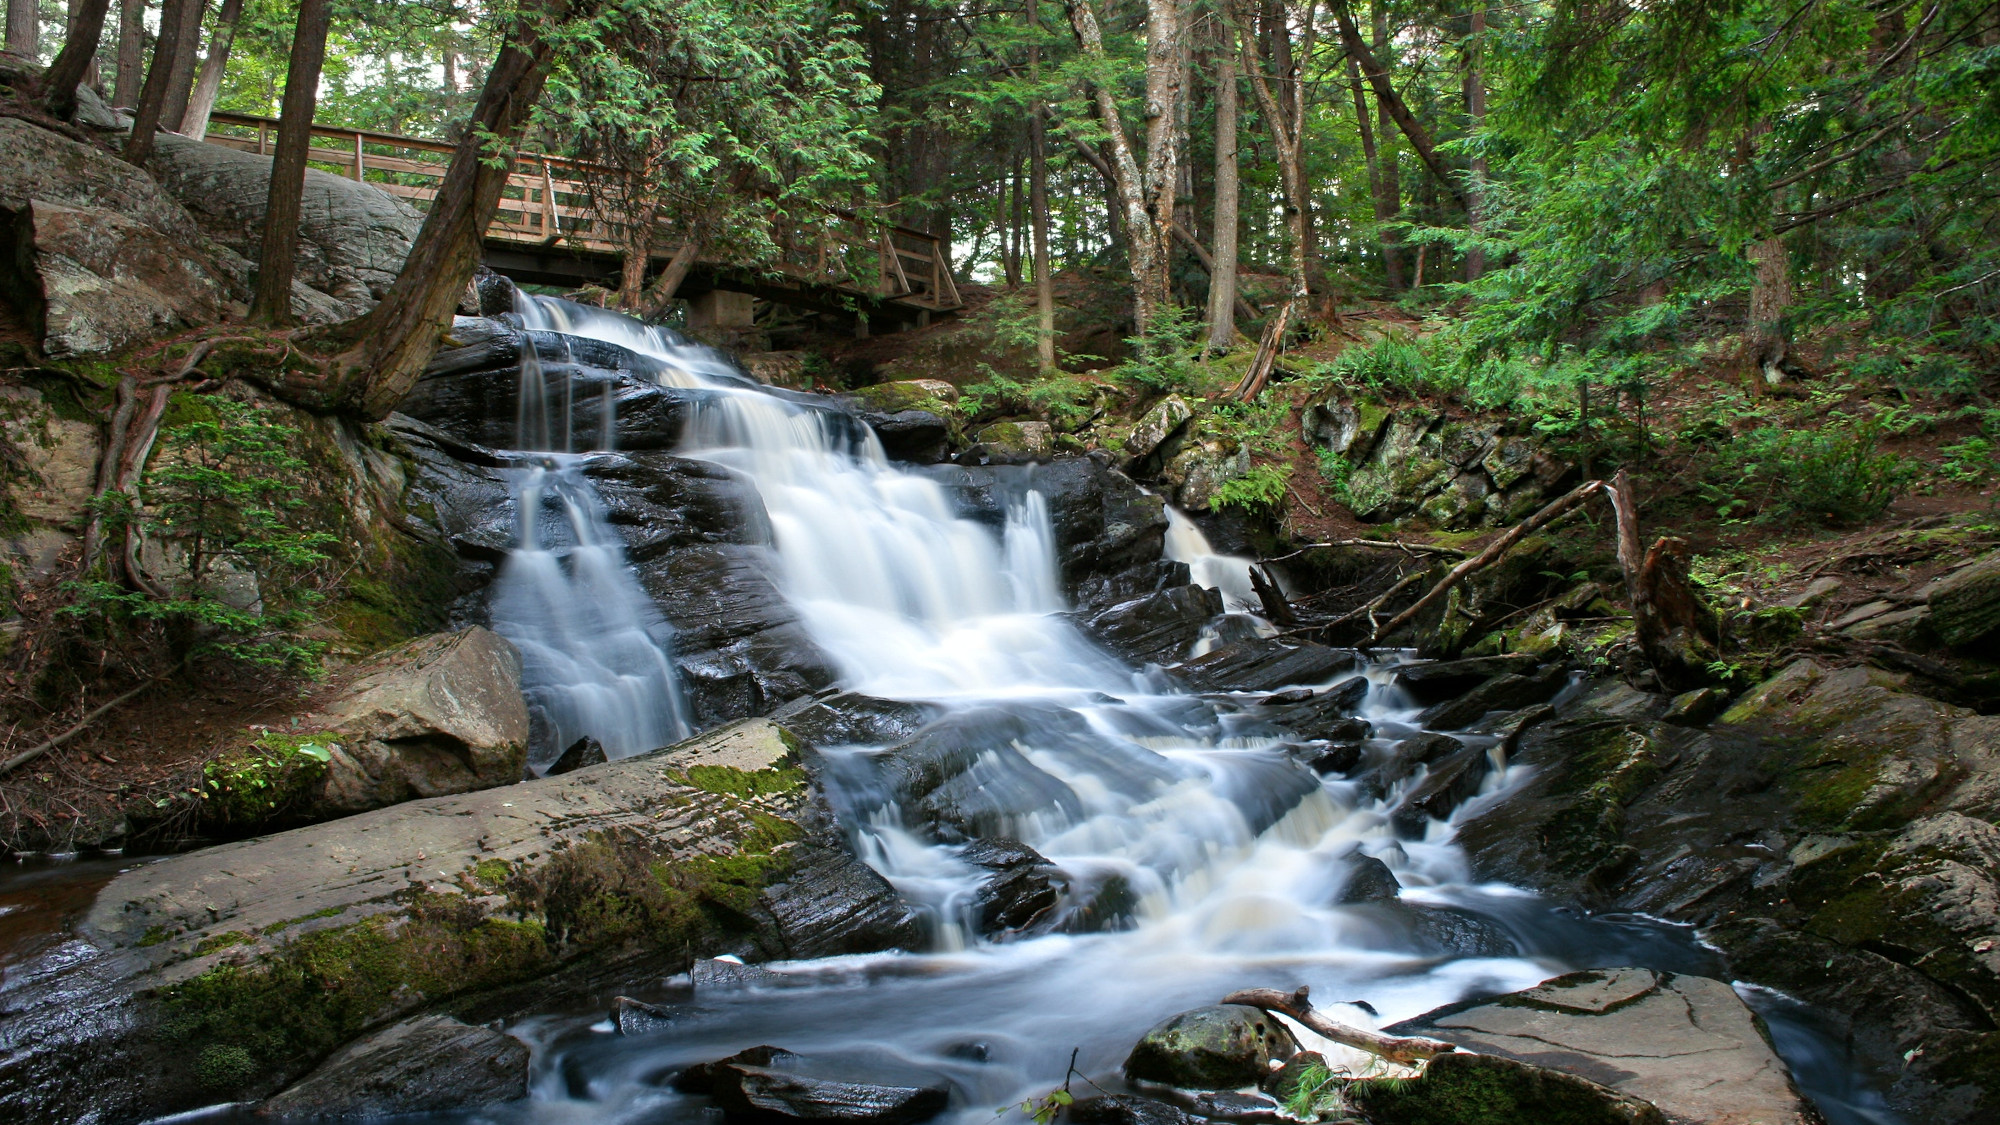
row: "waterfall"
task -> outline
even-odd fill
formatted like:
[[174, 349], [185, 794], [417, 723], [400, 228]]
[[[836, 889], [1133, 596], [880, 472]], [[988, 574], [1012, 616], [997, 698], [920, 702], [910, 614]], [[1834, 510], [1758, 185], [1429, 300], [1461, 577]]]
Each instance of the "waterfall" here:
[[1192, 581], [1197, 585], [1215, 588], [1222, 593], [1225, 607], [1229, 612], [1261, 613], [1262, 606], [1254, 591], [1249, 574], [1253, 559], [1216, 553], [1203, 531], [1184, 513], [1169, 504], [1167, 511], [1169, 525], [1165, 542], [1165, 554], [1168, 559], [1189, 563]]

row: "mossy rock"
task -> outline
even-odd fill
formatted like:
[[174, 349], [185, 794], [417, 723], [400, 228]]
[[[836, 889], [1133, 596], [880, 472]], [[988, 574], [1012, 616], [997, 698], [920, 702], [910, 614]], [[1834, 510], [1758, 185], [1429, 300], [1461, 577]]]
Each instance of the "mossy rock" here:
[[847, 392], [847, 396], [859, 402], [868, 409], [885, 413], [895, 413], [907, 410], [921, 410], [948, 416], [959, 397], [958, 388], [946, 381], [934, 379], [911, 379], [881, 383], [863, 387]]
[[1289, 1030], [1267, 1012], [1244, 1005], [1218, 1005], [1186, 1011], [1164, 1020], [1145, 1033], [1127, 1058], [1123, 1068], [1128, 1078], [1196, 1089], [1229, 1089], [1259, 1083], [1270, 1075], [1271, 1064], [1292, 1057], [1300, 1048]]
[[1372, 1125], [1667, 1125], [1668, 1119], [1654, 1105], [1577, 1076], [1497, 1056], [1453, 1053], [1433, 1058], [1421, 1076], [1413, 1079], [1370, 1079], [1350, 1084], [1345, 1092], [1348, 1102], [1363, 1111]]

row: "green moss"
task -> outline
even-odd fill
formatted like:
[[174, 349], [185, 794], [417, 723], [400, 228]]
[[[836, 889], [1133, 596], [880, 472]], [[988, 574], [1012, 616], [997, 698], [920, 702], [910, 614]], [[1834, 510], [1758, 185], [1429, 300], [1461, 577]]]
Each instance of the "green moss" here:
[[511, 865], [501, 859], [489, 859], [478, 862], [473, 869], [474, 878], [480, 882], [494, 888], [503, 887], [512, 872]]
[[1561, 773], [1551, 784], [1552, 792], [1575, 796], [1575, 801], [1539, 826], [1543, 849], [1557, 870], [1570, 875], [1616, 871], [1632, 851], [1623, 841], [1625, 824], [1624, 809], [1658, 779], [1662, 771], [1655, 741], [1643, 731], [1623, 724], [1610, 724], [1603, 727], [1585, 728], [1567, 736], [1575, 742]]
[[206, 938], [195, 946], [194, 952], [197, 956], [206, 955], [226, 948], [249, 943], [253, 940], [252, 935], [239, 931], [228, 931]]
[[264, 732], [250, 745], [233, 750], [203, 765], [205, 798], [203, 819], [208, 825], [242, 830], [255, 829], [283, 819], [307, 806], [315, 797], [328, 768], [334, 736], [325, 732], [297, 733]]
[[1432, 1062], [1422, 1076], [1414, 1080], [1376, 1079], [1359, 1081], [1347, 1086], [1346, 1101], [1362, 1110], [1373, 1125], [1540, 1125], [1633, 1125], [1637, 1122], [1664, 1121], [1659, 1116], [1637, 1117], [1612, 1101], [1600, 1089], [1568, 1075], [1502, 1059], [1475, 1055], [1446, 1055]]
[[135, 944], [141, 948], [147, 948], [161, 944], [171, 936], [167, 929], [161, 925], [153, 925], [138, 940]]
[[203, 1088], [216, 1091], [232, 1090], [247, 1084], [256, 1075], [257, 1063], [249, 1051], [241, 1046], [217, 1044], [204, 1048], [197, 1058], [194, 1069], [196, 1079]]
[[688, 768], [685, 773], [686, 783], [710, 793], [748, 798], [797, 792], [805, 787], [807, 780], [804, 770], [790, 765], [755, 771], [745, 771], [725, 766], [697, 765]]
[[262, 932], [265, 936], [275, 935], [291, 927], [307, 922], [337, 916], [344, 913], [344, 908], [336, 906], [322, 909], [309, 914], [275, 923], [265, 928]]

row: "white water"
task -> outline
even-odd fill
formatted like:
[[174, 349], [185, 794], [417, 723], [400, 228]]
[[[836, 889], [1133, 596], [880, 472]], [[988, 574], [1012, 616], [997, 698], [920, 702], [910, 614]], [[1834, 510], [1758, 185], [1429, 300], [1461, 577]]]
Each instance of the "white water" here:
[[1166, 534], [1164, 552], [1167, 559], [1189, 563], [1193, 584], [1217, 589], [1223, 596], [1225, 608], [1228, 612], [1259, 613], [1262, 607], [1250, 580], [1251, 558], [1216, 553], [1203, 531], [1186, 514], [1169, 505], [1167, 511], [1169, 524]]
[[[545, 1028], [535, 1101], [508, 1113], [542, 1122], [693, 1120], [702, 1112], [658, 1081], [665, 1071], [771, 1041], [868, 1080], [952, 1081], [956, 1122], [983, 1125], [998, 1106], [1060, 1085], [1072, 1048], [1081, 1048], [1080, 1068], [1106, 1082], [1137, 1035], [1160, 1018], [1242, 987], [1310, 985], [1325, 1003], [1366, 998], [1381, 1015], [1341, 1008], [1349, 1022], [1387, 1024], [1480, 990], [1518, 989], [1574, 965], [1560, 957], [1452, 958], [1425, 951], [1379, 910], [1331, 905], [1357, 851], [1382, 858], [1416, 901], [1478, 904], [1490, 913], [1543, 910], [1500, 888], [1473, 888], [1447, 825], [1435, 825], [1424, 840], [1396, 840], [1379, 805], [1362, 803], [1349, 784], [1318, 779], [1282, 752], [1276, 731], [1165, 689], [1104, 654], [1064, 618], [1045, 497], [1024, 488], [997, 532], [954, 515], [950, 493], [928, 474], [889, 465], [872, 437], [857, 444], [830, 415], [715, 375], [712, 357], [614, 315], [539, 300], [541, 323], [641, 350], [669, 364], [687, 384], [711, 388], [681, 451], [737, 470], [753, 483], [771, 516], [780, 587], [855, 691], [946, 704], [986, 750], [955, 792], [973, 822], [1020, 838], [1060, 866], [1076, 907], [1116, 880], [1129, 891], [1124, 930], [993, 944], [970, 936], [965, 911], [978, 879], [951, 842], [876, 780], [880, 747], [825, 747], [862, 855], [928, 914], [936, 946], [931, 954], [857, 957], [779, 967], [799, 987], [697, 996], [703, 1014], [667, 1033], [626, 1040], [553, 1019]], [[1169, 547], [1240, 606], [1249, 600], [1247, 561], [1217, 556], [1178, 513]], [[1386, 743], [1409, 732], [1409, 712], [1378, 669], [1364, 710]], [[1308, 1043], [1358, 1069], [1360, 1057], [1325, 1043]], [[1024, 734], [1000, 729], [1009, 715], [1036, 716]]]

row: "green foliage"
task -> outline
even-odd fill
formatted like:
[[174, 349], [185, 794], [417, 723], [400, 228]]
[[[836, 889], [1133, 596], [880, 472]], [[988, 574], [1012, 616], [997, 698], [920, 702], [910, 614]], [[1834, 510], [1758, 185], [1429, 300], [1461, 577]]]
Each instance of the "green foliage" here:
[[1301, 1121], [1349, 1120], [1351, 1108], [1343, 1095], [1347, 1080], [1320, 1063], [1307, 1064], [1297, 1077], [1284, 1101], [1285, 1110], [1292, 1118]]
[[1738, 437], [1718, 450], [1705, 490], [1724, 517], [1747, 512], [1769, 521], [1788, 524], [1816, 522], [1850, 526], [1879, 516], [1912, 482], [1915, 470], [1903, 458], [1879, 450], [1881, 426], [1878, 420], [1856, 421], [1841, 417], [1815, 430], [1790, 430], [1767, 424]]
[[180, 656], [217, 655], [257, 666], [314, 671], [324, 644], [302, 636], [321, 597], [317, 587], [334, 535], [310, 527], [299, 485], [309, 465], [293, 452], [301, 434], [268, 408], [214, 395], [177, 398], [140, 492], [145, 505], [135, 513], [131, 497], [109, 494], [104, 511], [108, 530], [121, 530], [133, 519], [167, 555], [172, 571], [156, 578], [157, 591], [135, 590], [95, 577], [64, 584], [73, 601], [61, 612], [96, 626], [107, 641], [149, 626], [161, 627]]
[[1126, 340], [1134, 353], [1133, 358], [1108, 373], [1113, 379], [1153, 392], [1164, 393], [1193, 389], [1206, 381], [1207, 369], [1203, 362], [1203, 327], [1198, 313], [1191, 309], [1171, 308], [1158, 313], [1143, 335]]
[[1212, 508], [1235, 507], [1252, 515], [1268, 515], [1282, 506], [1293, 467], [1290, 462], [1255, 465], [1244, 474], [1231, 478], [1218, 486], [1211, 500]]
[[241, 827], [266, 823], [300, 807], [311, 799], [338, 745], [329, 734], [297, 735], [266, 731], [248, 747], [233, 751], [209, 762], [203, 767], [204, 820]]

